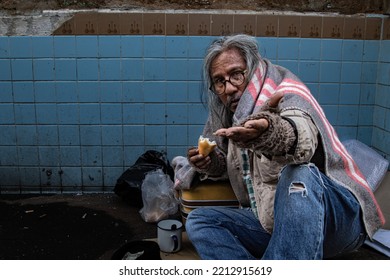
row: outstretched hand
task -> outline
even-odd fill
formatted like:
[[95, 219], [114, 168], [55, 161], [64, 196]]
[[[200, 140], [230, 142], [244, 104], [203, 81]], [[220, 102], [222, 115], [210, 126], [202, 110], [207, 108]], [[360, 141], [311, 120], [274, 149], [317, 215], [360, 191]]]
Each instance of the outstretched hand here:
[[[269, 126], [268, 120], [262, 118], [255, 120], [249, 120], [242, 126], [233, 127], [220, 129], [214, 132], [215, 135], [229, 138], [235, 142], [245, 143], [259, 137]], [[269, 107], [276, 108], [283, 96], [283, 93], [277, 93], [271, 97], [267, 102]]]

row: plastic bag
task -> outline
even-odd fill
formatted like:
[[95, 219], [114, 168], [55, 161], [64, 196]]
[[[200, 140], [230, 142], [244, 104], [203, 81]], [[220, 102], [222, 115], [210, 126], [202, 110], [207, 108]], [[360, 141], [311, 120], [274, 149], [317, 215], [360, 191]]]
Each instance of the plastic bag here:
[[169, 175], [173, 181], [174, 172], [165, 155], [160, 152], [152, 150], [149, 150], [140, 156], [134, 164], [129, 168], [118, 178], [113, 192], [123, 199], [129, 204], [136, 207], [141, 208], [143, 205], [142, 197], [142, 193], [141, 189], [143, 181], [145, 177], [149, 172], [154, 171], [160, 169], [165, 173]]
[[168, 175], [164, 173], [161, 169], [147, 173], [142, 185], [142, 192], [143, 208], [139, 212], [142, 218], [146, 222], [157, 222], [168, 217], [177, 213], [178, 211], [179, 202], [175, 195], [174, 187], [173, 186], [173, 182]]

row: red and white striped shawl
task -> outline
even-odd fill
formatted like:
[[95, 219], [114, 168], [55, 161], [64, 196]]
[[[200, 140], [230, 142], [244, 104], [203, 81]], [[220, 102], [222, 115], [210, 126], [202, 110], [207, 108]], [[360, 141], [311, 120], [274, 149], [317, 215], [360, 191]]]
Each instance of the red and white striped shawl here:
[[311, 117], [318, 129], [324, 146], [325, 156], [324, 160], [325, 172], [327, 176], [351, 191], [357, 197], [362, 209], [367, 232], [370, 237], [384, 224], [385, 220], [383, 215], [371, 189], [365, 178], [344, 146], [339, 139], [333, 127], [329, 122], [324, 113], [321, 107], [311, 94], [309, 89], [292, 73], [288, 70], [282, 67], [273, 64], [269, 61], [264, 59], [260, 64], [248, 85], [246, 90], [241, 99], [233, 118], [234, 125], [241, 123], [245, 118], [259, 111], [267, 100], [274, 94], [279, 92], [283, 92], [283, 101], [279, 105], [280, 112], [291, 109], [304, 111]]

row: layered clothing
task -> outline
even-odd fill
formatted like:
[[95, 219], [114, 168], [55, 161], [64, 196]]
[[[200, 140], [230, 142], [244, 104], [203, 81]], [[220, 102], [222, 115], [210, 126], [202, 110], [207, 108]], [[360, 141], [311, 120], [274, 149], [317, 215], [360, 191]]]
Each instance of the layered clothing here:
[[[258, 138], [248, 143], [234, 142], [223, 137], [217, 137], [213, 135], [215, 131], [226, 126], [221, 116], [226, 108], [220, 106], [211, 110], [202, 135], [218, 142], [218, 148], [211, 155], [211, 166], [206, 170], [196, 170], [207, 178], [229, 178], [238, 199], [243, 207], [251, 207], [259, 219], [264, 229], [272, 234], [274, 215], [274, 197], [281, 170], [287, 165], [310, 163], [315, 164], [321, 172], [344, 188], [351, 192], [360, 204], [364, 223], [367, 234], [371, 237], [384, 223], [384, 217], [369, 185], [350, 155], [341, 142], [332, 126], [327, 119], [322, 109], [305, 85], [290, 71], [263, 58], [258, 66], [247, 86], [232, 117], [232, 126], [239, 126], [252, 119], [266, 118], [269, 123], [268, 129]], [[283, 97], [276, 108], [270, 108], [267, 103], [268, 98], [278, 93], [282, 93]]]

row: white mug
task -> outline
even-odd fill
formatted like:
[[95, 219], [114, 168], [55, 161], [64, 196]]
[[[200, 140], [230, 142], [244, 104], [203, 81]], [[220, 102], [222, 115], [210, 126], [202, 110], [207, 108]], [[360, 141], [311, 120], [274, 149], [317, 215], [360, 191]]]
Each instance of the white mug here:
[[161, 220], [157, 225], [158, 229], [157, 235], [158, 239], [158, 244], [162, 252], [171, 253], [179, 251], [181, 249], [182, 237], [183, 225], [180, 221], [171, 219]]

